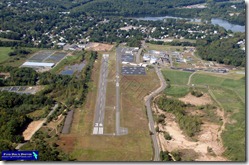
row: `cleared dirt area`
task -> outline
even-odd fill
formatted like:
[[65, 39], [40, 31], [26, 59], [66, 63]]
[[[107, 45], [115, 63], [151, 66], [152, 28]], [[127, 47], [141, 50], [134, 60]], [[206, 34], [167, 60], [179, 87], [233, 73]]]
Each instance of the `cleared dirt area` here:
[[212, 104], [212, 100], [208, 94], [203, 94], [203, 96], [199, 97], [193, 96], [190, 92], [189, 94], [182, 98], [179, 98], [179, 100], [180, 100], [187, 104], [187, 103], [198, 106], [201, 105], [203, 105]]
[[163, 114], [166, 116], [165, 121], [166, 125], [158, 124], [160, 131], [164, 131], [169, 133], [170, 134], [172, 138], [171, 140], [167, 140], [164, 138], [164, 134], [162, 132], [158, 133], [158, 139], [160, 140], [160, 144], [163, 151], [167, 151], [171, 152], [177, 150], [182, 152], [192, 150], [194, 155], [193, 156], [189, 155], [189, 159], [193, 159], [196, 161], [227, 161], [227, 159], [226, 158], [222, 156], [223, 152], [225, 151], [221, 141], [220, 134], [222, 129], [220, 125], [209, 122], [202, 121], [204, 122], [201, 126], [201, 130], [195, 137], [195, 141], [184, 134], [182, 130], [180, 128], [178, 123], [177, 123], [174, 115], [170, 113], [165, 112], [161, 110], [154, 104], [153, 110], [155, 111], [157, 115]]
[[86, 49], [96, 51], [111, 51], [114, 45], [99, 43], [92, 42], [94, 43], [90, 43], [88, 44]]
[[[162, 133], [158, 134], [162, 147], [163, 150], [167, 150], [170, 152], [177, 150], [190, 149], [194, 150], [198, 155], [198, 158], [194, 161], [226, 161], [227, 159], [222, 156], [224, 149], [222, 145], [218, 140], [218, 134], [220, 126], [210, 123], [204, 123], [201, 128], [202, 130], [197, 137], [198, 141], [196, 142], [195, 142], [191, 140], [183, 133], [174, 119], [175, 118], [170, 118], [170, 115], [166, 114], [167, 122], [166, 126], [164, 126], [160, 125], [159, 127], [161, 131], [165, 131], [169, 133], [171, 135], [172, 139], [173, 140], [165, 140], [165, 139]], [[210, 152], [209, 153], [208, 148], [210, 148]]]
[[27, 128], [23, 133], [24, 140], [27, 141], [25, 140], [30, 140], [33, 135], [37, 130], [37, 128], [40, 128], [40, 125], [44, 122], [41, 120], [37, 121], [34, 121], [29, 124]]

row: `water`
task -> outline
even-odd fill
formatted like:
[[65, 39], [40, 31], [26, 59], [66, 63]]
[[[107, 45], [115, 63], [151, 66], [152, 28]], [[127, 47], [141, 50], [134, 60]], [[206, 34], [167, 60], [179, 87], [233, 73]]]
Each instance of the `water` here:
[[[226, 29], [226, 30], [230, 30], [234, 32], [245, 32], [245, 26], [238, 25], [230, 23], [228, 21], [221, 19], [217, 18], [213, 18], [212, 17], [211, 22], [214, 25], [218, 25]], [[190, 21], [188, 22], [201, 22], [201, 19], [191, 18], [174, 17], [170, 16], [165, 16], [161, 17], [143, 17], [135, 18], [133, 19], [141, 20], [156, 21], [161, 20], [161, 21], [168, 18], [177, 19], [185, 19]]]
[[193, 18], [195, 19], [191, 18], [186, 18], [178, 17], [168, 16], [165, 16], [161, 17], [144, 17], [134, 18], [138, 20], [152, 21], [156, 21], [161, 20], [161, 21], [165, 19], [169, 19], [167, 18], [172, 19], [182, 19], [189, 20], [191, 22], [201, 22], [201, 19], [199, 19]]
[[212, 17], [211, 22], [213, 25], [218, 25], [223, 27], [227, 30], [230, 30], [234, 32], [245, 32], [245, 26], [238, 25], [229, 23], [228, 21], [217, 18], [213, 18]]

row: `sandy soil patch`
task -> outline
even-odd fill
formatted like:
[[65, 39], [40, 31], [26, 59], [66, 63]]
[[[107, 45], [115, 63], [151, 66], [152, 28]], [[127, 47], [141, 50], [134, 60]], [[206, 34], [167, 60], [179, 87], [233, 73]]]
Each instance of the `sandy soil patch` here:
[[192, 104], [193, 105], [200, 106], [198, 105], [203, 105], [212, 104], [212, 100], [209, 95], [205, 93], [202, 97], [198, 97], [194, 96], [190, 93], [189, 94], [182, 98], [179, 98], [179, 100], [180, 100], [187, 104], [188, 103]]
[[23, 133], [24, 140], [30, 140], [33, 135], [37, 130], [38, 129], [39, 129], [41, 124], [43, 124], [43, 121], [34, 121], [30, 123], [27, 128]]
[[108, 44], [98, 43], [92, 42], [94, 43], [89, 43], [86, 49], [89, 49], [95, 51], [110, 51], [113, 47], [113, 45]]
[[[186, 149], [190, 150], [194, 150], [198, 155], [197, 159], [194, 160], [197, 161], [227, 161], [226, 157], [221, 156], [224, 151], [224, 150], [223, 146], [220, 140], [220, 127], [219, 125], [208, 122], [204, 122], [201, 127], [201, 131], [196, 135], [197, 142], [192, 140], [187, 136], [186, 136], [180, 128], [178, 124], [175, 120], [175, 116], [173, 114], [164, 112], [156, 107], [152, 108], [154, 109], [157, 108], [158, 114], [163, 114], [166, 116], [165, 121], [166, 125], [160, 125], [162, 124], [158, 124], [160, 131], [165, 131], [169, 133], [173, 139], [169, 140], [165, 140], [163, 133], [159, 133], [158, 136], [162, 150], [171, 152], [175, 150], [182, 150]], [[212, 148], [212, 152], [208, 152], [208, 148]]]

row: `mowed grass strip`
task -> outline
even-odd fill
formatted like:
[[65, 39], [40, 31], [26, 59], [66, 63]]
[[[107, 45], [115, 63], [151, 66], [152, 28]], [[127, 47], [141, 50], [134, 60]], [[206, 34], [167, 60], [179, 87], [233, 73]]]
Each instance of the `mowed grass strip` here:
[[12, 51], [10, 47], [0, 47], [0, 63], [4, 62], [5, 61], [11, 57], [8, 55], [11, 51]]

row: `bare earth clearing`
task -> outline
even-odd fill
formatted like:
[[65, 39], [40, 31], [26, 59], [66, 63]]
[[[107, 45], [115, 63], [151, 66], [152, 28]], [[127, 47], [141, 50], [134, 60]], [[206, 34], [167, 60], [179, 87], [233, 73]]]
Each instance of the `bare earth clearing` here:
[[95, 51], [110, 51], [113, 47], [113, 45], [107, 44], [97, 43], [93, 42], [93, 43], [88, 44], [87, 49], [89, 49]]
[[38, 120], [40, 121], [34, 121], [29, 124], [27, 128], [23, 133], [24, 140], [27, 141], [25, 140], [30, 140], [33, 135], [33, 134], [38, 130], [36, 129], [41, 127], [39, 126], [43, 124], [43, 120]]
[[[229, 161], [221, 155], [225, 150], [222, 144], [220, 135], [223, 129], [220, 125], [209, 122], [203, 122], [201, 127], [201, 131], [194, 137], [198, 140], [196, 141], [192, 140], [186, 135], [184, 133], [180, 128], [178, 123], [177, 123], [174, 115], [170, 113], [165, 112], [161, 110], [154, 104], [153, 109], [157, 115], [163, 114], [166, 116], [165, 121], [166, 125], [158, 124], [160, 131], [164, 131], [169, 133], [173, 139], [169, 140], [165, 140], [163, 132], [158, 134], [158, 138], [160, 142], [161, 148], [164, 152], [166, 150], [170, 152], [177, 150], [180, 151], [189, 151], [191, 150], [197, 153], [197, 157], [194, 161]], [[179, 100], [185, 101], [194, 105], [200, 105], [199, 102], [203, 104], [207, 104], [212, 103], [211, 98], [205, 93], [203, 97], [197, 98], [189, 94], [185, 97]], [[217, 115], [224, 119], [224, 117], [220, 111]], [[210, 148], [209, 150], [208, 152], [208, 148]], [[192, 158], [194, 157], [189, 157]]]
[[179, 100], [183, 101], [185, 104], [190, 103], [190, 104], [198, 106], [203, 105], [211, 104], [212, 102], [212, 100], [208, 94], [205, 94], [201, 97], [197, 97], [193, 96], [190, 92], [189, 94], [182, 98], [179, 98]]

